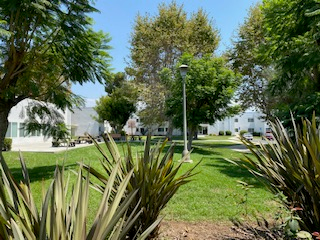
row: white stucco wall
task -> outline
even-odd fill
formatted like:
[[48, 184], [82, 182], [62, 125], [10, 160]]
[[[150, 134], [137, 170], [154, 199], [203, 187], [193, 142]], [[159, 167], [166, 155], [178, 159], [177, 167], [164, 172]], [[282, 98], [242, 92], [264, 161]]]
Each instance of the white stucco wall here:
[[[10, 112], [8, 117], [9, 125], [6, 137], [12, 138], [13, 144], [14, 145], [20, 143], [27, 143], [25, 142], [33, 143], [46, 142], [51, 143], [51, 138], [46, 138], [39, 132], [37, 132], [31, 135], [25, 136], [23, 130], [23, 124], [27, 118], [26, 108], [33, 100], [29, 99], [25, 99], [12, 108]], [[67, 126], [70, 126], [70, 111], [68, 110], [63, 113], [64, 112], [60, 111], [61, 113], [64, 117], [65, 122]]]
[[[222, 121], [218, 121], [212, 125], [206, 124], [201, 124], [202, 129], [199, 134], [202, 132], [209, 134], [214, 134], [218, 135], [219, 131], [231, 131], [233, 135], [238, 134], [240, 130], [250, 130], [250, 128], [255, 132], [261, 132], [263, 135], [269, 127], [266, 122], [262, 118], [262, 113], [253, 110], [249, 110], [241, 114], [231, 117], [226, 118]], [[73, 113], [67, 110], [63, 113], [66, 125], [72, 130], [72, 135], [80, 136], [87, 132], [93, 136], [99, 135], [105, 131], [111, 132], [111, 126], [106, 121], [105, 125], [94, 120], [92, 116], [97, 116], [97, 114], [92, 107], [84, 107], [81, 109], [73, 109]], [[13, 141], [13, 146], [15, 143], [34, 142], [34, 143], [41, 142], [51, 142], [51, 138], [47, 139], [40, 133], [36, 133], [32, 136], [23, 136], [23, 132], [20, 130], [26, 118], [26, 108], [31, 100], [28, 99], [21, 102], [11, 110], [8, 119], [10, 123], [9, 129], [10, 137]], [[135, 123], [133, 130], [134, 135], [141, 135], [141, 128], [146, 129], [137, 115], [133, 114], [129, 120]], [[153, 127], [153, 135], [166, 135], [166, 128], [168, 128], [168, 123], [164, 123], [164, 125]], [[125, 130], [127, 134], [132, 134], [132, 129], [128, 126], [128, 120], [123, 129]], [[174, 128], [173, 135], [181, 135], [181, 130]], [[249, 122], [249, 118], [254, 121]], [[159, 131], [159, 129], [165, 131]]]
[[86, 133], [88, 133], [93, 136], [97, 136], [103, 133], [104, 131], [104, 125], [103, 123], [99, 123], [92, 118], [97, 115], [96, 111], [91, 107], [84, 107], [80, 109], [76, 108], [75, 108], [71, 114], [71, 119], [72, 135], [78, 136], [82, 136]]

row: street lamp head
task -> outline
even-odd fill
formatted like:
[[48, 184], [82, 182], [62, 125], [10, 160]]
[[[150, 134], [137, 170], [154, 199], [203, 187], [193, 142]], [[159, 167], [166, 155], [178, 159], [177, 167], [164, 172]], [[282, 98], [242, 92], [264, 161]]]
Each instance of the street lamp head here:
[[180, 71], [180, 75], [181, 73], [182, 78], [186, 78], [185, 77], [188, 71], [188, 66], [186, 65], [181, 65], [180, 67], [179, 65]]

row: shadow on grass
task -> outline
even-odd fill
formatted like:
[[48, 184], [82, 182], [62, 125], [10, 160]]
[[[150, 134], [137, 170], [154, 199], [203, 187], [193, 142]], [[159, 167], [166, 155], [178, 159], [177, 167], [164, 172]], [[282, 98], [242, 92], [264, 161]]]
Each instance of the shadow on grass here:
[[229, 162], [222, 158], [215, 158], [215, 163], [205, 163], [204, 166], [209, 167], [215, 168], [215, 169], [220, 171], [223, 174], [230, 177], [235, 178], [239, 180], [247, 183], [254, 186], [254, 188], [260, 188], [265, 187], [263, 183], [254, 176], [246, 169], [242, 167], [237, 166]]
[[242, 144], [235, 143], [229, 142], [231, 143], [204, 143], [196, 142], [198, 143], [193, 144], [193, 148], [195, 145], [195, 147], [212, 148], [219, 148], [233, 146], [242, 146]]
[[[27, 168], [28, 170], [30, 181], [30, 182], [34, 182], [38, 181], [45, 180], [53, 178], [56, 167], [56, 165], [52, 165], [50, 166], [39, 166], [32, 168]], [[15, 180], [18, 182], [21, 180], [23, 180], [22, 169], [20, 168], [10, 168], [10, 170]], [[78, 166], [76, 163], [74, 164], [65, 165], [65, 170], [72, 169], [74, 169], [72, 167]], [[61, 169], [62, 169], [62, 166], [60, 165], [57, 166]]]

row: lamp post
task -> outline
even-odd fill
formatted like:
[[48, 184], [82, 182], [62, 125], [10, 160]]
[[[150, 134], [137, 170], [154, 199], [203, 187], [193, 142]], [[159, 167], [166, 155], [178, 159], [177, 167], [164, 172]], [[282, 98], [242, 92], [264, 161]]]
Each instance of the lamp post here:
[[186, 75], [188, 71], [188, 66], [186, 65], [181, 65], [182, 66], [179, 66], [181, 75], [183, 80], [183, 122], [184, 148], [182, 155], [182, 160], [185, 162], [192, 162], [192, 160], [190, 160], [190, 157], [189, 152], [187, 148], [187, 126], [186, 107], [186, 85], [185, 81]]

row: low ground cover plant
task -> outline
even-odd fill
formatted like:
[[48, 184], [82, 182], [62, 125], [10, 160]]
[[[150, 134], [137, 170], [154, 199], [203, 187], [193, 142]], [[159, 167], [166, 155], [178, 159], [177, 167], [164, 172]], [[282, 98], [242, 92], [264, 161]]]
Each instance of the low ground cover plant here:
[[[267, 145], [260, 144], [258, 147], [243, 138], [242, 141], [251, 151], [255, 158], [246, 156], [239, 161], [234, 163], [246, 168], [253, 174], [263, 181], [274, 194], [281, 194], [283, 203], [291, 213], [290, 218], [286, 220], [287, 224], [286, 227], [289, 237], [294, 237], [300, 229], [311, 232], [320, 232], [320, 151], [319, 128], [316, 123], [316, 119], [314, 115], [311, 122], [305, 118], [299, 126], [292, 117], [293, 130], [286, 130], [280, 121], [276, 119], [275, 123], [270, 123], [275, 142], [268, 141]], [[296, 215], [291, 215], [294, 211]]]
[[[115, 183], [119, 166], [119, 162], [115, 164], [105, 185], [104, 190], [97, 213], [92, 224], [88, 224], [89, 179], [83, 180], [83, 171], [80, 165], [76, 182], [72, 189], [70, 198], [68, 198], [69, 193], [69, 178], [65, 179], [64, 168], [60, 169], [57, 165], [54, 175], [54, 177], [48, 189], [44, 190], [42, 204], [40, 209], [37, 208], [30, 186], [29, 174], [22, 156], [20, 156], [23, 178], [19, 184], [15, 179], [4, 160], [0, 157], [1, 163], [0, 194], [0, 239], [59, 240], [112, 239], [125, 239], [129, 230], [140, 213], [131, 216], [128, 209], [137, 194], [137, 190], [133, 190], [124, 197], [124, 194], [133, 171], [130, 171], [116, 186]], [[146, 238], [156, 225], [143, 230], [138, 238], [142, 239]]]
[[[244, 209], [240, 210], [239, 199], [235, 199], [233, 195], [242, 196], [243, 192], [238, 186], [238, 179], [254, 186], [248, 197], [247, 203], [248, 209], [248, 217], [252, 222], [256, 220], [252, 217], [258, 213], [270, 219], [278, 210], [278, 206], [273, 195], [251, 174], [245, 169], [226, 162], [223, 158], [238, 159], [243, 156], [243, 152], [238, 152], [234, 150], [236, 144], [230, 140], [228, 136], [205, 136], [196, 141], [191, 156], [193, 163], [183, 164], [176, 175], [181, 175], [197, 164], [202, 158], [202, 161], [195, 171], [200, 173], [192, 177], [193, 181], [181, 186], [162, 211], [160, 215], [163, 216], [165, 221], [192, 222], [199, 223], [204, 221], [223, 224], [229, 226], [231, 225], [230, 218], [234, 217], [239, 219], [243, 218]], [[65, 167], [65, 174], [78, 170], [77, 162], [82, 161], [86, 164], [94, 168], [104, 175], [105, 171], [99, 160], [103, 157], [95, 146], [89, 146], [87, 147], [54, 153], [26, 152], [22, 153], [28, 169], [31, 190], [36, 204], [39, 211], [42, 203], [42, 186], [49, 187], [55, 172], [56, 167], [56, 163]], [[19, 181], [23, 178], [18, 158], [19, 152], [4, 152], [3, 154], [14, 178]], [[89, 198], [88, 223], [92, 223], [95, 218], [95, 214], [99, 207], [102, 194], [96, 191], [91, 189]], [[183, 146], [182, 138], [178, 138], [172, 142], [176, 142], [173, 158], [174, 167], [180, 163]], [[144, 154], [144, 141], [141, 142], [129, 142], [134, 158], [137, 153]], [[127, 143], [120, 142], [116, 143], [123, 161], [127, 151]], [[162, 155], [166, 153], [169, 148], [171, 143], [169, 141], [163, 150]], [[77, 175], [70, 175], [70, 183], [75, 183]], [[96, 183], [100, 182], [92, 177], [90, 179]], [[100, 142], [100, 146], [104, 148], [105, 142]], [[233, 150], [228, 147], [233, 145]]]
[[[127, 188], [127, 192], [130, 193], [137, 189], [138, 195], [135, 196], [135, 200], [129, 208], [129, 213], [136, 212], [141, 210], [141, 214], [136, 220], [128, 234], [128, 238], [133, 239], [140, 235], [148, 227], [152, 225], [159, 220], [160, 213], [179, 188], [183, 185], [191, 181], [191, 177], [196, 174], [192, 172], [197, 166], [196, 164], [183, 173], [178, 175], [178, 172], [183, 164], [184, 158], [180, 164], [175, 165], [173, 158], [174, 154], [175, 143], [172, 144], [164, 154], [162, 154], [167, 144], [167, 140], [158, 143], [154, 146], [151, 145], [151, 136], [148, 135], [143, 152], [134, 154], [132, 153], [131, 146], [127, 142], [127, 152], [122, 157], [114, 140], [108, 135], [105, 141], [107, 147], [108, 153], [97, 143], [95, 142], [97, 148], [103, 156], [102, 165], [106, 173], [100, 173], [90, 166], [84, 167], [102, 183], [100, 184], [93, 184], [97, 190], [104, 192], [107, 181], [116, 163], [120, 163], [117, 180], [122, 181], [124, 177], [129, 175], [130, 170], [133, 170]], [[150, 237], [156, 237], [158, 228], [153, 231]], [[138, 202], [139, 207], [135, 206]]]

